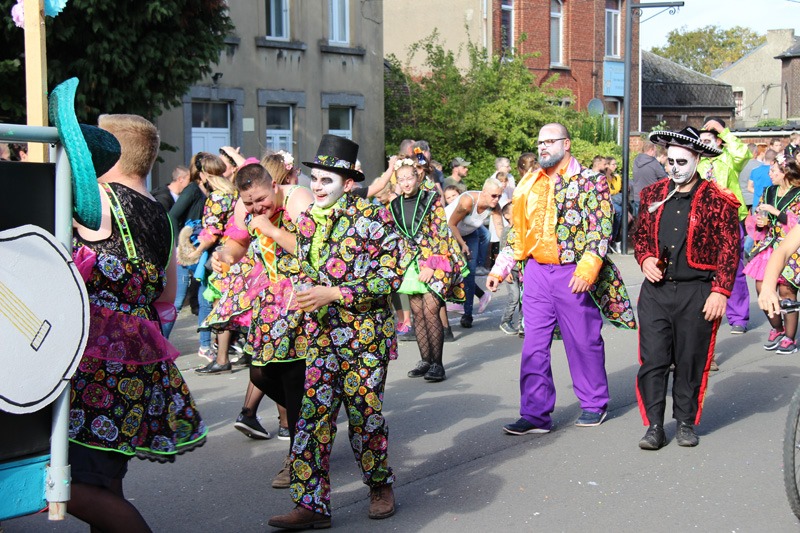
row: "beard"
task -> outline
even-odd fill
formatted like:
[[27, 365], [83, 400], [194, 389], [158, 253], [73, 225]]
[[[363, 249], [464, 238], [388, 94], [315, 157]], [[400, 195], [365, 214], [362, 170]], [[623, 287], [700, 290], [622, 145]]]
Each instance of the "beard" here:
[[559, 151], [551, 153], [546, 156], [540, 156], [539, 163], [540, 166], [545, 169], [551, 168], [557, 165], [565, 157], [565, 151], [562, 147]]

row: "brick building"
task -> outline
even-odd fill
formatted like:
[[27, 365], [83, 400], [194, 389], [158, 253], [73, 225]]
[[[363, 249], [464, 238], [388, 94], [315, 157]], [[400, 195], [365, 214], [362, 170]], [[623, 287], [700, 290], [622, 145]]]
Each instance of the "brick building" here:
[[[435, 27], [448, 47], [456, 51], [468, 37], [475, 43], [484, 45], [490, 53], [499, 55], [516, 46], [522, 36], [527, 36], [517, 53], [539, 55], [528, 61], [528, 66], [535, 75], [538, 84], [551, 83], [556, 87], [566, 87], [572, 91], [575, 100], [570, 103], [580, 110], [586, 110], [590, 100], [596, 98], [602, 101], [607, 114], [618, 121], [623, 109], [624, 69], [625, 0], [446, 0], [433, 5], [426, 0], [407, 0], [401, 3], [389, 2], [384, 4], [385, 18], [384, 47], [387, 54], [392, 53], [405, 62], [408, 55], [407, 45], [427, 37]], [[634, 52], [632, 69], [631, 100], [631, 131], [639, 131], [639, 53]], [[425, 13], [425, 25], [392, 24], [387, 21], [402, 19], [409, 12]], [[633, 25], [633, 50], [638, 51], [638, 21]]]

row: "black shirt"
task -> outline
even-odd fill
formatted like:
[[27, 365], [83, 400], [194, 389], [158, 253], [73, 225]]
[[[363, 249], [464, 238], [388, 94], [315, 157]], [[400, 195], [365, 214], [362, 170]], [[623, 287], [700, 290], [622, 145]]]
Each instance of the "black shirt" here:
[[[692, 200], [697, 189], [698, 181], [690, 191], [676, 194], [664, 204], [658, 231], [659, 255], [662, 248], [667, 247], [669, 262], [664, 278], [668, 281], [703, 281], [710, 282], [714, 277], [715, 271], [700, 270], [693, 268], [688, 264], [687, 255], [687, 241], [689, 217]], [[668, 192], [675, 188], [674, 183], [669, 183]]]

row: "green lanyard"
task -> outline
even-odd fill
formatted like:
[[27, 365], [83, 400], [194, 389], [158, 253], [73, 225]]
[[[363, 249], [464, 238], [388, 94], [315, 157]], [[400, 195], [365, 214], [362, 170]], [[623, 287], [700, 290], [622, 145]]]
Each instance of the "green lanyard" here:
[[102, 186], [108, 197], [111, 211], [121, 235], [121, 238], [129, 260], [134, 263], [138, 259], [135, 247], [128, 223], [117, 196], [108, 183], [103, 183]]

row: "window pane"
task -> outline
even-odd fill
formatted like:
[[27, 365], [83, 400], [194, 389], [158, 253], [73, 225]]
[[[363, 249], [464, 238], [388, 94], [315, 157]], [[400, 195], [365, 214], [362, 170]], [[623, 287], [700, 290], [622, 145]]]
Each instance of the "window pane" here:
[[290, 108], [287, 106], [267, 106], [267, 129], [274, 130], [291, 130]]
[[619, 0], [606, 0], [606, 9], [608, 9], [619, 10], [620, 8], [619, 4]]
[[512, 12], [509, 10], [503, 10], [501, 16], [501, 44], [504, 49], [511, 49], [513, 46], [513, 41]]
[[343, 108], [331, 107], [329, 110], [329, 130], [351, 130], [351, 121], [350, 108]]
[[560, 24], [561, 20], [560, 17], [551, 17], [550, 38], [550, 62], [553, 64], [560, 64], [561, 62]]
[[551, 13], [561, 13], [561, 10], [562, 6], [560, 1], [558, 0], [551, 0]]
[[228, 105], [224, 103], [198, 102], [192, 102], [192, 127], [203, 128], [228, 128], [229, 124], [228, 115]]
[[502, 0], [502, 6], [513, 6], [513, 0]]

